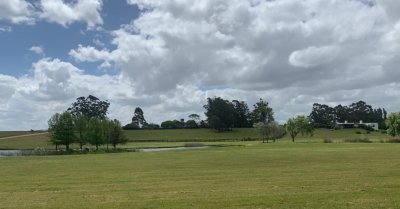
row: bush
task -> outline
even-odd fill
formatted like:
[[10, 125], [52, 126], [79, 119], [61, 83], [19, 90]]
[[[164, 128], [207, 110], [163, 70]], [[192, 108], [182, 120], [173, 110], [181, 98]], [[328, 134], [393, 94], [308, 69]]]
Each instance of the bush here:
[[371, 132], [370, 131], [366, 131], [366, 134], [370, 134]]
[[370, 127], [372, 126], [367, 125], [363, 125], [359, 127], [367, 131], [375, 131], [374, 128]]
[[393, 138], [386, 141], [388, 143], [400, 143], [400, 138]]
[[334, 142], [330, 139], [325, 138], [323, 141], [325, 143], [332, 143]]
[[387, 134], [387, 131], [385, 130], [381, 130], [382, 135], [383, 134]]
[[363, 132], [359, 131], [354, 132], [357, 134], [361, 134]]
[[372, 141], [367, 138], [348, 138], [344, 140], [344, 142], [351, 143], [372, 143]]
[[200, 147], [205, 146], [201, 143], [189, 142], [191, 143], [186, 143], [185, 142], [184, 147]]

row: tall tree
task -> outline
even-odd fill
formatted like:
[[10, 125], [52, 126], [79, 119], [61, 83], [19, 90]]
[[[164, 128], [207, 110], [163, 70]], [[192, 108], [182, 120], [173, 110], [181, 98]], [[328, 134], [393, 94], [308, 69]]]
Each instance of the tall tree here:
[[56, 146], [56, 150], [58, 145], [65, 145], [66, 150], [68, 151], [69, 149], [70, 143], [71, 145], [74, 141], [75, 136], [74, 133], [74, 125], [72, 116], [69, 112], [65, 112], [60, 114], [56, 114], [52, 116], [48, 123], [49, 125], [49, 129], [51, 140]]
[[102, 121], [99, 119], [94, 117], [90, 119], [88, 123], [88, 129], [86, 133], [89, 143], [96, 146], [96, 150], [98, 150], [100, 145], [106, 144], [105, 143], [105, 139], [104, 134], [102, 128]]
[[140, 107], [136, 107], [134, 111], [134, 116], [132, 118], [132, 124], [135, 126], [142, 128], [144, 125], [145, 127], [147, 123], [144, 117], [144, 113], [142, 109]]
[[387, 128], [388, 126], [387, 133], [389, 135], [395, 137], [399, 135], [400, 133], [400, 112], [393, 112], [395, 113], [391, 113], [387, 116], [386, 123]]
[[254, 105], [254, 109], [252, 112], [252, 117], [253, 121], [251, 122], [256, 123], [261, 122], [266, 124], [272, 121], [274, 121], [273, 112], [272, 108], [268, 106], [269, 104], [269, 103], [260, 98], [258, 102]]
[[237, 128], [245, 128], [250, 127], [252, 126], [251, 119], [251, 114], [247, 104], [243, 101], [233, 100], [232, 102], [234, 109], [234, 127]]
[[118, 144], [125, 144], [128, 140], [129, 139], [125, 136], [123, 130], [122, 132], [121, 123], [117, 120], [115, 119], [110, 122], [112, 128], [110, 134], [110, 142], [114, 148], [115, 149]]
[[199, 125], [200, 121], [201, 120], [199, 115], [197, 114], [191, 114], [188, 116], [189, 120], [193, 120], [194, 121], [198, 124], [196, 125]]
[[72, 104], [72, 107], [68, 108], [67, 112], [68, 111], [75, 117], [79, 116], [77, 115], [82, 115], [88, 119], [92, 118], [105, 119], [106, 119], [107, 112], [110, 104], [108, 101], [102, 101], [96, 97], [91, 95], [87, 96], [89, 97], [81, 97], [77, 98], [77, 101]]
[[207, 104], [203, 106], [206, 110], [205, 114], [207, 117], [208, 124], [213, 128], [219, 131], [226, 131], [231, 130], [234, 124], [234, 108], [232, 104], [227, 100], [225, 100], [219, 97], [214, 97], [216, 98], [208, 98], [207, 100]]
[[287, 123], [286, 124], [286, 129], [292, 139], [292, 142], [295, 142], [295, 138], [299, 133], [303, 135], [308, 135], [312, 136], [314, 130], [308, 119], [304, 116], [296, 116], [298, 117], [288, 119]]
[[74, 124], [75, 130], [77, 133], [76, 141], [79, 145], [80, 147], [81, 152], [83, 148], [83, 147], [87, 142], [86, 133], [87, 129], [88, 121], [85, 116], [84, 116], [80, 114], [79, 115], [74, 117]]
[[329, 105], [314, 103], [313, 106], [312, 111], [309, 116], [310, 121], [313, 125], [314, 127], [323, 128], [333, 128], [336, 123], [334, 108], [327, 106]]

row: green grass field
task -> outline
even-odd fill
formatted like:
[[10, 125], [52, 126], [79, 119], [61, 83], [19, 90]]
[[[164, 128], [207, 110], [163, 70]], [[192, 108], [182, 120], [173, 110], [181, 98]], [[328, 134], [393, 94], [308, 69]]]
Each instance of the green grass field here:
[[[192, 129], [170, 130], [144, 130], [124, 131], [131, 142], [123, 146], [125, 147], [135, 148], [136, 147], [154, 147], [177, 146], [182, 146], [186, 142], [201, 142], [204, 144], [230, 144], [234, 141], [241, 141], [244, 139], [259, 140], [259, 136], [255, 129], [247, 128], [243, 129], [235, 129], [231, 132], [218, 133], [211, 129]], [[385, 134], [378, 132], [371, 132], [370, 134], [366, 134], [364, 130], [358, 129], [347, 129], [334, 131], [326, 129], [317, 129], [313, 137], [305, 137], [300, 135], [296, 138], [296, 142], [321, 142], [325, 139], [330, 139], [334, 142], [343, 142], [344, 139], [349, 138], [362, 138], [366, 137], [375, 142], [379, 142], [381, 140], [386, 140], [390, 138]], [[54, 149], [54, 146], [49, 143], [49, 139], [47, 135], [39, 135], [37, 136], [28, 136], [19, 138], [5, 139], [0, 138], [0, 149], [33, 149], [37, 147], [43, 147], [49, 149]], [[282, 142], [286, 142], [291, 140], [288, 135], [278, 141]], [[356, 131], [360, 131], [364, 134], [356, 134]], [[0, 136], [4, 135], [5, 133], [0, 132]]]
[[285, 143], [265, 144], [258, 142], [247, 142], [246, 146], [236, 147], [211, 148], [203, 150], [191, 150], [151, 153], [131, 153], [33, 157], [16, 157], [0, 158], [0, 208], [154, 208], [300, 208], [333, 208], [337, 209], [360, 208], [379, 209], [400, 208], [400, 145], [382, 143], [362, 144], [340, 143], [327, 144], [321, 143]]

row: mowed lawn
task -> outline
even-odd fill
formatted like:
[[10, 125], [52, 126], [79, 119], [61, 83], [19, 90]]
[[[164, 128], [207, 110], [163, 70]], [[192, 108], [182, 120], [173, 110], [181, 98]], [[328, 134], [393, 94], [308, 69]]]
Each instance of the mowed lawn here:
[[[219, 133], [212, 129], [194, 129], [158, 130], [142, 130], [124, 131], [130, 142], [122, 147], [136, 148], [139, 147], [159, 147], [182, 146], [186, 142], [201, 142], [204, 144], [232, 144], [229, 142], [234, 142], [236, 143], [245, 140], [260, 140], [260, 137], [256, 129], [252, 128], [243, 128], [241, 129], [233, 129], [233, 131]], [[365, 130], [357, 129], [330, 130], [328, 129], [316, 129], [313, 137], [303, 136], [300, 135], [296, 137], [296, 142], [304, 143], [323, 142], [324, 139], [328, 139], [338, 143], [342, 142], [346, 139], [359, 138], [367, 138], [374, 142], [384, 141], [390, 138], [388, 135], [377, 132], [372, 132], [367, 134]], [[18, 138], [0, 138], [0, 149], [33, 149], [38, 147], [42, 147], [48, 149], [54, 149], [55, 147], [49, 141], [48, 133], [43, 135], [25, 136]], [[290, 137], [287, 134], [284, 138], [277, 140], [280, 142], [287, 142], [291, 141]], [[0, 136], [7, 134], [9, 132], [0, 132]], [[78, 146], [74, 144], [73, 148], [78, 148]], [[356, 134], [357, 131], [363, 134]], [[21, 134], [26, 134], [26, 132], [21, 132]], [[90, 145], [85, 146], [90, 148]], [[15, 134], [19, 132], [14, 132]]]
[[258, 142], [249, 142], [245, 146], [149, 153], [92, 154], [85, 155], [31, 157], [16, 157], [0, 158], [0, 208], [175, 208], [297, 208], [352, 208], [356, 209], [363, 208], [377, 209], [400, 208], [400, 145], [382, 143], [360, 144], [335, 143], [331, 144], [315, 143], [287, 143], [265, 144]]

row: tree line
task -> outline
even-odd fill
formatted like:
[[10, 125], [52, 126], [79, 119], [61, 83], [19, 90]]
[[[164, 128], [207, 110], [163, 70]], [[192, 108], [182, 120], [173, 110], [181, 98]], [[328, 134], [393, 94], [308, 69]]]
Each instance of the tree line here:
[[127, 142], [127, 138], [122, 131], [121, 123], [116, 119], [107, 119], [107, 111], [110, 104], [108, 101], [102, 101], [91, 95], [87, 97], [80, 97], [64, 112], [54, 114], [48, 121], [50, 137], [50, 141], [56, 146], [56, 150], [58, 150], [58, 146], [63, 145], [67, 151], [70, 150], [70, 145], [75, 143], [79, 145], [81, 151], [83, 150], [83, 146], [87, 144], [94, 145], [98, 151], [100, 145], [107, 145], [107, 151], [110, 144], [115, 149], [118, 144], [123, 144]]
[[365, 123], [378, 123], [380, 129], [386, 129], [385, 121], [387, 118], [387, 113], [385, 109], [381, 108], [373, 109], [372, 106], [363, 101], [359, 101], [351, 104], [347, 106], [338, 105], [334, 107], [331, 107], [325, 104], [314, 103], [310, 115], [308, 116], [312, 124], [317, 128], [335, 128], [337, 122], [343, 123], [346, 121], [350, 123], [357, 123], [362, 120]]

